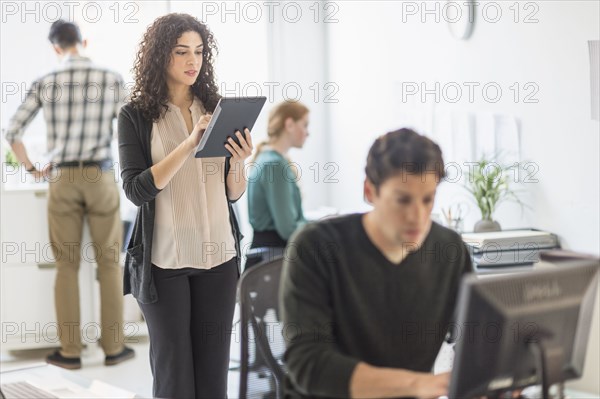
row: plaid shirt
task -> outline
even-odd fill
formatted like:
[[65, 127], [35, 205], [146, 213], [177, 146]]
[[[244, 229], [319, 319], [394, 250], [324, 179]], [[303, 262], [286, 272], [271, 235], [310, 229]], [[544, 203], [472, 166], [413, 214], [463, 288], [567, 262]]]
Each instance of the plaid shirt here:
[[42, 107], [47, 129], [47, 148], [51, 162], [59, 163], [69, 161], [102, 160], [111, 158], [111, 142], [113, 138], [113, 123], [127, 95], [122, 77], [118, 73], [94, 66], [89, 58], [76, 55], [71, 55], [65, 59], [61, 67], [33, 82], [24, 102], [20, 106], [10, 121], [5, 137], [9, 143], [21, 140], [27, 126]]

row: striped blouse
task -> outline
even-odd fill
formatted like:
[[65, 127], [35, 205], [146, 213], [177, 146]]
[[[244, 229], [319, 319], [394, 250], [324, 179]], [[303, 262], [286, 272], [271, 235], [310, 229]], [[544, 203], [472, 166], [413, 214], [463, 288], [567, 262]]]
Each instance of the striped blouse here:
[[[152, 263], [159, 267], [169, 269], [178, 269], [186, 267], [208, 269], [220, 265], [236, 256], [235, 242], [229, 221], [229, 212], [224, 183], [225, 157], [213, 158], [195, 158], [191, 155], [163, 190], [157, 195], [152, 250]], [[168, 103], [168, 109], [163, 117], [153, 124], [151, 142], [151, 154], [154, 165], [162, 160], [189, 136], [186, 124], [179, 108], [172, 103]], [[203, 104], [195, 97], [190, 109], [194, 126], [205, 112]]]

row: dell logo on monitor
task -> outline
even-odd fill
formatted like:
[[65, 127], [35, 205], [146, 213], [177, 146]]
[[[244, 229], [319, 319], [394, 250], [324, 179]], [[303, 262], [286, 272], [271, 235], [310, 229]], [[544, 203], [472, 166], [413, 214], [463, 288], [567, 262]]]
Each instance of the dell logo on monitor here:
[[557, 297], [561, 295], [562, 291], [557, 281], [550, 281], [552, 282], [535, 283], [525, 284], [523, 293], [524, 295], [524, 300], [527, 302], [531, 302], [539, 300], [548, 299]]

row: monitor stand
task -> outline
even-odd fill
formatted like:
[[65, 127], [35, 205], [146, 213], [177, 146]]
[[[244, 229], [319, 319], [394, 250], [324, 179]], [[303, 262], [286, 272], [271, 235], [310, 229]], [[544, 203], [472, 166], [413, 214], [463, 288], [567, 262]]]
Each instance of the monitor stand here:
[[539, 378], [537, 379], [541, 381], [542, 393], [542, 399], [551, 399], [549, 393], [550, 381], [560, 381], [559, 386], [559, 394], [557, 399], [564, 398], [563, 372], [562, 367], [564, 363], [564, 353], [562, 347], [550, 344], [543, 338], [537, 338], [528, 342], [528, 346], [536, 361]]

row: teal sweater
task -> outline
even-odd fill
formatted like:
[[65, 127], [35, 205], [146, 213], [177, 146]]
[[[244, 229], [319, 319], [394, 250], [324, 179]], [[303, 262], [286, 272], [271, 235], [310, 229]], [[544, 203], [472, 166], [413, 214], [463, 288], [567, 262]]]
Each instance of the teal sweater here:
[[300, 193], [293, 170], [286, 159], [280, 154], [273, 150], [264, 150], [258, 156], [254, 164], [248, 168], [248, 206], [250, 223], [254, 231], [276, 231], [282, 239], [287, 240], [295, 230], [306, 222], [302, 209]]

